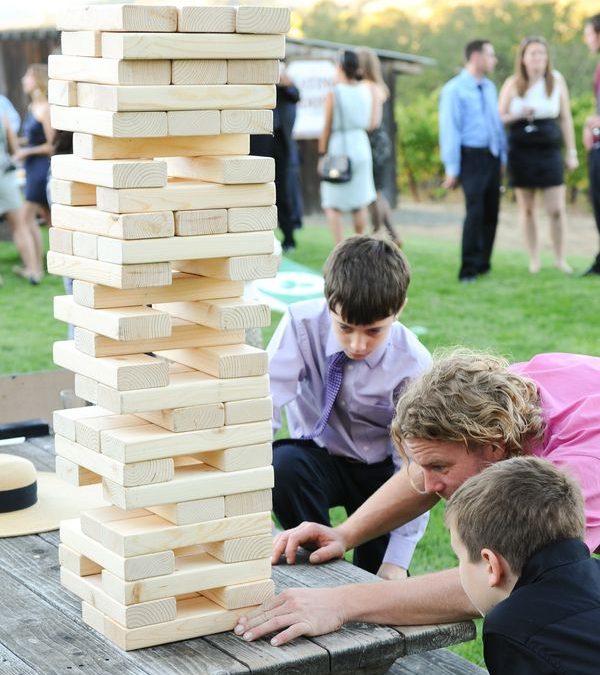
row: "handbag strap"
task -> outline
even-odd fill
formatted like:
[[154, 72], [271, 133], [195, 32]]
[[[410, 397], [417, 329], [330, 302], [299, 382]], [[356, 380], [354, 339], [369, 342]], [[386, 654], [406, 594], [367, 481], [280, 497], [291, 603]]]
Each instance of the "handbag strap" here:
[[348, 155], [346, 145], [345, 128], [342, 105], [339, 98], [337, 88], [337, 84], [333, 90], [334, 97], [337, 107], [339, 111], [340, 123], [341, 123], [342, 141], [343, 151], [344, 155]]

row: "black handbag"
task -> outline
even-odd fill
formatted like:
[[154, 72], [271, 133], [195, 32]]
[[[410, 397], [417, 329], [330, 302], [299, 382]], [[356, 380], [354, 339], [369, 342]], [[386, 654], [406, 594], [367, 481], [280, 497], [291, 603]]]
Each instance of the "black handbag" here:
[[348, 183], [352, 178], [352, 167], [350, 158], [346, 153], [346, 144], [344, 124], [342, 112], [342, 108], [337, 99], [337, 94], [334, 88], [334, 95], [339, 110], [343, 143], [344, 147], [344, 154], [339, 155], [327, 153], [319, 160], [317, 171], [320, 179], [327, 182], [336, 183]]

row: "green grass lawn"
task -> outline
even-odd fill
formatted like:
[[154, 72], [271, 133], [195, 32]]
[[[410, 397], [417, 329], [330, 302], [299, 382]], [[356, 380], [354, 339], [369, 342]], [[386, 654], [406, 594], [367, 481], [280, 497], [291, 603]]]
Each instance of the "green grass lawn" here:
[[[513, 360], [525, 360], [542, 351], [566, 351], [600, 355], [597, 314], [600, 278], [567, 277], [548, 266], [534, 277], [527, 272], [526, 255], [522, 252], [499, 251], [495, 253], [493, 274], [465, 286], [456, 281], [458, 245], [432, 239], [416, 238], [406, 242], [405, 251], [410, 261], [413, 274], [408, 303], [401, 319], [407, 326], [425, 329], [420, 338], [431, 351], [443, 346], [458, 345], [494, 350]], [[53, 340], [65, 339], [66, 327], [52, 318], [52, 296], [64, 293], [61, 279], [47, 276], [39, 287], [34, 287], [11, 274], [11, 267], [19, 261], [11, 243], [0, 242], [0, 273], [4, 278], [4, 287], [0, 289], [0, 374], [26, 372], [52, 368], [51, 347]], [[443, 506], [439, 505], [433, 510], [427, 534], [418, 547], [411, 568], [413, 574], [436, 570], [456, 564], [442, 520]], [[309, 227], [298, 232], [298, 249], [289, 256], [295, 261], [319, 271], [331, 247], [330, 233], [325, 227]], [[456, 652], [482, 665], [480, 640], [453, 648]], [[267, 341], [281, 315], [274, 313], [272, 326], [263, 332]], [[589, 260], [569, 259], [577, 268], [584, 268]], [[345, 515], [337, 508], [331, 515], [337, 523]]]

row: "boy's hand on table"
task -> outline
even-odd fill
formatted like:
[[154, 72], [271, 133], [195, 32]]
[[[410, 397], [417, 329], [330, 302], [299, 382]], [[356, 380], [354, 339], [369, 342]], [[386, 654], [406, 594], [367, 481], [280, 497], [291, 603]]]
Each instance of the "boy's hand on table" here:
[[301, 546], [315, 550], [310, 554], [309, 561], [315, 564], [325, 562], [332, 559], [343, 557], [346, 550], [345, 540], [339, 530], [320, 524], [308, 522], [304, 522], [295, 528], [282, 532], [275, 538], [273, 543], [272, 564], [278, 564], [282, 555], [285, 555], [288, 565], [296, 562], [297, 549]]
[[388, 580], [402, 580], [407, 578], [407, 570], [400, 566], [390, 563], [382, 563], [376, 575], [383, 579]]

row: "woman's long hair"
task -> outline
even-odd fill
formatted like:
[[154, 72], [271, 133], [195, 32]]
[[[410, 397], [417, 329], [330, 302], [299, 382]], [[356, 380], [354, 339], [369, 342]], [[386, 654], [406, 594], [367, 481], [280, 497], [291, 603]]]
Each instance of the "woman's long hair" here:
[[555, 84], [549, 49], [546, 40], [540, 36], [531, 36], [523, 39], [520, 43], [515, 62], [515, 84], [518, 95], [522, 97], [530, 85], [526, 68], [523, 62], [523, 58], [526, 50], [530, 45], [539, 44], [545, 48], [547, 56], [547, 61], [545, 73], [544, 72], [545, 87], [547, 95], [551, 96]]

